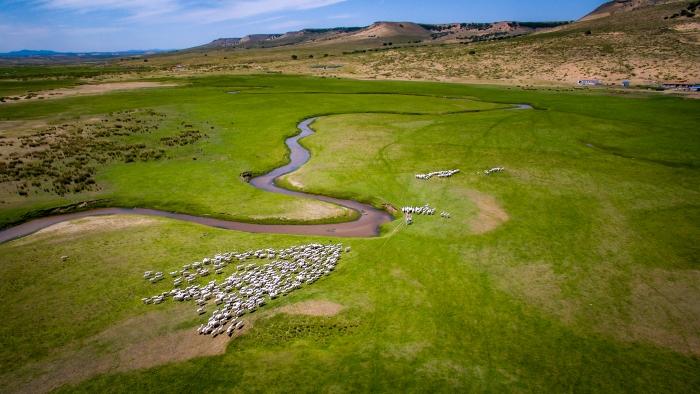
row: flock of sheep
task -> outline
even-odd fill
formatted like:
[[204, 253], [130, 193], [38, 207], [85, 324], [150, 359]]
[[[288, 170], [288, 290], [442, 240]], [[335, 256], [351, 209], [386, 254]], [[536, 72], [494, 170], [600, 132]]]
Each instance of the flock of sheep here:
[[[448, 178], [460, 172], [460, 169], [453, 169], [451, 170], [445, 170], [432, 172], [424, 174], [416, 174], [415, 177], [422, 180], [427, 180], [433, 177], [444, 178]], [[505, 169], [502, 167], [495, 167], [490, 169], [484, 170], [484, 175], [490, 175], [493, 173], [503, 172]]]
[[490, 175], [494, 173], [499, 173], [504, 171], [505, 169], [502, 167], [496, 167], [486, 170], [484, 170], [484, 174], [486, 175]]
[[[435, 214], [436, 209], [429, 206], [429, 204], [425, 204], [424, 206], [418, 207], [406, 206], [401, 209], [405, 216], [407, 224], [413, 224], [413, 214], [430, 216]], [[448, 178], [460, 172], [459, 168], [458, 169], [444, 170], [421, 174], [416, 174], [415, 177], [421, 180], [428, 180], [433, 177], [444, 178]], [[448, 219], [451, 217], [449, 213], [443, 211], [440, 215], [443, 218]]]
[[429, 206], [429, 204], [425, 204], [424, 206], [420, 207], [414, 207], [408, 206], [401, 209], [404, 214], [408, 214], [427, 215], [434, 215], [436, 209]]
[[[411, 225], [413, 222], [413, 214], [420, 215], [434, 215], [436, 210], [427, 204], [423, 205], [425, 206], [419, 207], [406, 206], [401, 209], [405, 215], [406, 223]], [[448, 178], [460, 172], [459, 168], [449, 170], [436, 171], [428, 173], [415, 175], [416, 178], [422, 180], [428, 180], [433, 177], [444, 178]], [[499, 173], [505, 170], [503, 167], [495, 167], [484, 171], [484, 175], [490, 175], [494, 173]], [[440, 215], [443, 219], [448, 219], [452, 216], [447, 212], [443, 211]]]
[[[214, 308], [207, 323], [200, 326], [197, 331], [200, 335], [210, 335], [214, 337], [225, 332], [230, 336], [245, 325], [240, 316], [254, 311], [265, 304], [266, 300], [284, 296], [306, 284], [310, 285], [325, 275], [329, 275], [335, 268], [344, 249], [341, 244], [324, 245], [320, 244], [308, 244], [284, 249], [264, 249], [239, 253], [233, 252], [218, 254], [211, 258], [206, 258], [199, 262], [184, 265], [182, 270], [171, 272], [174, 288], [157, 295], [141, 299], [146, 304], [160, 304], [169, 298], [181, 302], [191, 301], [197, 304], [197, 314], [205, 314], [207, 305], [214, 304]], [[221, 281], [213, 280], [204, 285], [192, 284], [184, 288], [181, 287], [183, 280], [192, 283], [198, 278], [209, 276], [211, 267], [217, 274], [222, 274], [225, 266], [237, 263], [236, 271]], [[146, 271], [143, 277], [153, 283], [163, 280], [163, 272]], [[244, 263], [251, 259], [268, 259], [269, 263], [261, 265]], [[346, 247], [344, 252], [349, 253], [351, 248]]]
[[435, 176], [439, 178], [448, 178], [454, 175], [455, 174], [460, 172], [460, 170], [458, 169], [454, 169], [450, 170], [447, 170], [431, 172], [426, 174], [416, 174], [415, 177], [422, 180], [427, 180]]

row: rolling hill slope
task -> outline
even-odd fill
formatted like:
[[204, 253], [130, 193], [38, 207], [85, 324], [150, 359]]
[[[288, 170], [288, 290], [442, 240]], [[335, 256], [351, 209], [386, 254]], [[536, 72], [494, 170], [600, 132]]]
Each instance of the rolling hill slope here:
[[591, 20], [602, 18], [617, 14], [628, 12], [647, 7], [661, 4], [674, 3], [683, 3], [683, 0], [615, 0], [604, 3], [592, 12], [581, 19], [582, 21]]

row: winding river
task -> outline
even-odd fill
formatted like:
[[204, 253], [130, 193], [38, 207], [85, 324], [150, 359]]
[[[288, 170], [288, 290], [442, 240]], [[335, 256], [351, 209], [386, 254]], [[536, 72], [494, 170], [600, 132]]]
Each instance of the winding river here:
[[[317, 200], [339, 205], [360, 212], [360, 217], [353, 221], [334, 224], [315, 224], [305, 225], [283, 224], [257, 224], [234, 221], [142, 208], [100, 208], [71, 213], [48, 216], [31, 220], [26, 222], [0, 231], [0, 243], [23, 237], [58, 223], [88, 217], [125, 214], [155, 216], [185, 221], [213, 227], [255, 233], [268, 233], [344, 237], [370, 237], [377, 236], [381, 225], [390, 221], [394, 218], [387, 212], [357, 201], [312, 194], [285, 189], [276, 185], [275, 180], [281, 176], [293, 172], [310, 160], [310, 152], [300, 145], [299, 140], [314, 133], [310, 126], [317, 118], [309, 118], [298, 124], [300, 133], [284, 141], [290, 150], [290, 162], [264, 175], [251, 179], [250, 184], [259, 189], [275, 193]], [[534, 108], [527, 104], [517, 104], [510, 110], [526, 110]]]
[[108, 215], [126, 214], [156, 216], [196, 223], [212, 227], [256, 233], [269, 233], [345, 237], [370, 237], [379, 235], [379, 226], [392, 220], [392, 216], [386, 212], [360, 202], [288, 190], [275, 185], [275, 180], [281, 176], [294, 171], [310, 160], [310, 152], [300, 145], [299, 140], [314, 133], [310, 126], [317, 118], [310, 118], [301, 122], [298, 126], [300, 133], [284, 141], [290, 150], [290, 162], [264, 175], [251, 179], [250, 184], [262, 190], [299, 197], [314, 199], [339, 205], [360, 212], [360, 217], [354, 221], [334, 224], [295, 225], [289, 224], [254, 224], [143, 208], [100, 208], [77, 212], [38, 218], [0, 231], [0, 243], [23, 237], [55, 224], [81, 218]]

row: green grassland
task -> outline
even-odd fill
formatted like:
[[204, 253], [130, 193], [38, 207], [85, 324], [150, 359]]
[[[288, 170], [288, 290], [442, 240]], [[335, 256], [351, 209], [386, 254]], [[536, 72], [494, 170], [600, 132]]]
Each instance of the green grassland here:
[[[298, 199], [258, 191], [238, 179], [240, 171], [262, 172], [285, 162], [284, 137], [294, 134], [298, 120], [324, 114], [313, 126], [317, 133], [301, 141], [313, 153], [310, 162], [281, 182], [308, 191], [397, 206], [429, 204], [452, 214], [451, 220], [418, 216], [410, 227], [399, 220], [385, 225], [381, 238], [346, 239], [239, 233], [162, 219], [129, 225], [98, 225], [87, 231], [51, 231], [0, 245], [0, 312], [4, 318], [0, 331], [1, 391], [21, 390], [30, 381], [56, 370], [67, 352], [88, 348], [91, 362], [125, 349], [128, 339], [99, 342], [100, 334], [128, 320], [160, 312], [185, 315], [181, 322], [165, 327], [152, 322], [159, 335], [199, 325], [193, 309], [140, 304], [140, 298], [168, 289], [168, 283], [152, 285], [140, 277], [145, 269], [168, 271], [219, 251], [333, 241], [353, 246], [333, 274], [263, 308], [251, 329], [228, 345], [225, 353], [136, 370], [109, 369], [103, 374], [70, 381], [61, 392], [298, 392], [317, 391], [464, 392], [695, 392], [700, 384], [700, 282], [697, 240], [700, 235], [700, 146], [698, 102], [669, 97], [598, 92], [560, 92], [430, 83], [358, 81], [285, 76], [237, 76], [181, 79], [179, 87], [0, 105], [0, 120], [81, 119], [134, 109], [150, 109], [168, 115], [158, 132], [137, 137], [155, 147], [163, 137], [176, 135], [182, 120], [201, 126], [209, 137], [183, 147], [169, 148], [165, 160], [105, 163], [95, 174], [100, 190], [64, 196], [34, 195], [0, 205], [4, 224], [38, 209], [102, 197], [119, 206], [143, 206], [253, 221], [305, 220], [301, 213], [319, 208], [314, 201], [300, 207]], [[263, 315], [265, 311], [306, 300], [328, 300], [345, 306], [336, 316]], [[417, 181], [413, 174], [457, 167], [462, 173], [447, 180]], [[507, 172], [484, 177], [483, 169], [503, 165]], [[530, 103], [535, 110], [507, 110], [514, 103]]]
[[[97, 183], [101, 189], [76, 195], [58, 195], [35, 190], [29, 198], [18, 195], [12, 184], [4, 188], [0, 223], [13, 223], [37, 210], [88, 200], [108, 200], [104, 204], [128, 207], [136, 206], [210, 215], [231, 219], [264, 222], [317, 222], [305, 212], [309, 206], [320, 206], [336, 211], [334, 216], [323, 221], [352, 218], [352, 212], [319, 203], [299, 200], [261, 192], [241, 181], [239, 174], [246, 171], [262, 173], [285, 162], [285, 147], [281, 142], [284, 137], [295, 134], [297, 122], [310, 115], [337, 113], [379, 111], [436, 113], [495, 108], [499, 105], [464, 99], [449, 99], [408, 95], [363, 94], [349, 95], [342, 91], [344, 83], [332, 83], [328, 92], [317, 92], [313, 89], [320, 80], [310, 79], [303, 83], [293, 84], [294, 79], [281, 79], [278, 87], [254, 89], [256, 84], [266, 85], [271, 80], [244, 78], [204, 78], [190, 81], [177, 88], [124, 93], [98, 97], [83, 97], [12, 104], [0, 107], [0, 119], [7, 121], [57, 117], [56, 122], [82, 117], [103, 116], [114, 111], [145, 108], [169, 115], [157, 132], [130, 136], [125, 140], [130, 143], [142, 143], [153, 149], [167, 148], [168, 160], [95, 163]], [[207, 138], [191, 145], [169, 148], [160, 143], [160, 139], [179, 134], [185, 121], [207, 134]], [[365, 93], [383, 93], [378, 85]], [[296, 94], [300, 88], [309, 94]], [[226, 93], [241, 90], [240, 95]]]

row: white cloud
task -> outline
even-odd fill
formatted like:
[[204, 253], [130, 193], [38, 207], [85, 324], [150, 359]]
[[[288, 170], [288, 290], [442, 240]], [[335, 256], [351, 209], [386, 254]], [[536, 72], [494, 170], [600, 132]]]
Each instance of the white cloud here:
[[238, 20], [256, 16], [279, 12], [300, 11], [324, 7], [346, 1], [347, 0], [224, 0], [212, 2], [205, 4], [201, 2], [194, 4], [185, 0], [37, 0], [41, 6], [51, 9], [68, 10], [83, 13], [102, 11], [120, 11], [126, 13], [128, 21], [163, 22], [184, 21], [198, 23], [213, 23], [231, 20]]
[[178, 0], [79, 0], [39, 0], [39, 4], [46, 8], [53, 9], [57, 9], [70, 10], [85, 13], [99, 11], [124, 11], [131, 15], [138, 14], [162, 14], [176, 11], [179, 7]]
[[323, 7], [343, 2], [346, 0], [237, 0], [220, 2], [215, 6], [189, 10], [172, 17], [177, 21], [184, 21], [198, 23], [214, 23], [227, 21], [244, 19], [260, 15], [270, 14], [279, 12], [300, 11]]
[[26, 37], [30, 37], [49, 36], [52, 31], [48, 28], [44, 27], [23, 25], [13, 24], [7, 24], [3, 25], [0, 25], [0, 34], [4, 35]]

